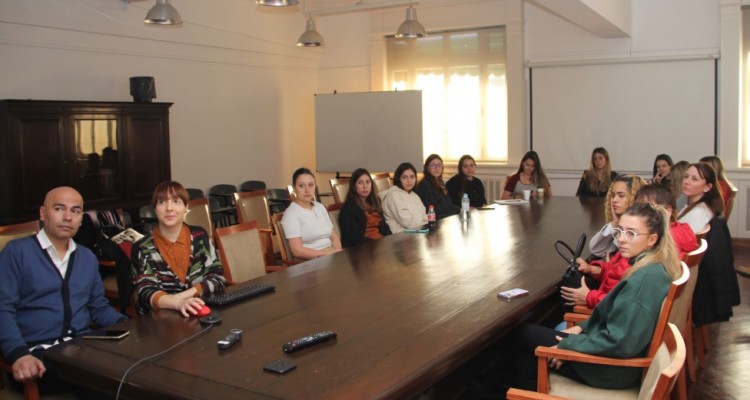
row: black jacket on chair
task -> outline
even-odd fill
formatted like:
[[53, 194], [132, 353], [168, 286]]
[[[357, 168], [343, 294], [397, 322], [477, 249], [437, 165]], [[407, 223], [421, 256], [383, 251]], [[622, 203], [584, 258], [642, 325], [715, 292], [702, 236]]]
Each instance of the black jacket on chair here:
[[710, 230], [706, 238], [708, 245], [707, 249], [699, 268], [699, 273], [693, 297], [693, 321], [696, 326], [700, 326], [715, 322], [728, 321], [733, 314], [732, 307], [740, 304], [739, 286], [734, 268], [734, 259], [731, 238], [726, 222], [723, 218], [715, 217], [709, 222]]
[[[365, 237], [365, 233], [367, 225], [367, 219], [364, 210], [359, 207], [354, 200], [347, 199], [340, 211], [339, 216], [339, 227], [341, 235], [341, 242], [343, 247], [351, 247], [365, 242], [369, 239]], [[379, 228], [379, 232], [384, 236], [392, 234], [381, 211], [381, 220]]]

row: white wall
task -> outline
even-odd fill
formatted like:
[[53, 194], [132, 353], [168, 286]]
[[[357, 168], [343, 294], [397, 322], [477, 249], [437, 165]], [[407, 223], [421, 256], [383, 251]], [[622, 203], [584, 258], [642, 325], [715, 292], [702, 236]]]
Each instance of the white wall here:
[[298, 48], [293, 44], [304, 29], [304, 19], [296, 6], [294, 10], [269, 9], [244, 0], [222, 0], [224, 7], [214, 11], [212, 2], [183, 0], [175, 3], [185, 21], [182, 27], [147, 26], [142, 21], [152, 2], [133, 2], [128, 5], [117, 0], [26, 0], [0, 2], [0, 76], [0, 98], [130, 101], [128, 77], [147, 74], [156, 78], [157, 101], [173, 102], [170, 119], [172, 176], [187, 186], [206, 189], [216, 183], [238, 184], [244, 180], [263, 179], [273, 186], [284, 187], [297, 166], [314, 164], [313, 100], [317, 84], [317, 67], [320, 51]]

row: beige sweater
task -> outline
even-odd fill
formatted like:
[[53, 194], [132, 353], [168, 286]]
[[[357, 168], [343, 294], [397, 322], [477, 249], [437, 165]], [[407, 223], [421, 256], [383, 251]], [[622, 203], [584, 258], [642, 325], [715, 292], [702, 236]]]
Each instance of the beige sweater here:
[[428, 222], [425, 208], [419, 196], [413, 191], [408, 193], [399, 187], [395, 186], [379, 194], [383, 200], [383, 206], [385, 219], [392, 233], [396, 233], [401, 232], [406, 229], [416, 229], [421, 227]]

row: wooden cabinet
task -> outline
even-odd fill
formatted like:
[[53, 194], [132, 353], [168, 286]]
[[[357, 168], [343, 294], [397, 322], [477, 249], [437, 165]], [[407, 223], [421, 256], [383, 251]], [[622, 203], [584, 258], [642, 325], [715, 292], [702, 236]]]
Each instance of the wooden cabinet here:
[[32, 219], [38, 216], [38, 210], [47, 191], [54, 187], [63, 185], [72, 186], [82, 193], [86, 208], [138, 207], [149, 202], [154, 187], [162, 181], [170, 179], [169, 108], [172, 103], [148, 103], [12, 100], [1, 100], [0, 105], [0, 200], [0, 225]]

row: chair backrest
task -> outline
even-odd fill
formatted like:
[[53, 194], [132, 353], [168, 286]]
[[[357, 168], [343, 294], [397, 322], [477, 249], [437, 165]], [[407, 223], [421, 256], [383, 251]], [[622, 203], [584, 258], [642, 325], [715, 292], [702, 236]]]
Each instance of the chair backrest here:
[[249, 280], [266, 274], [265, 262], [262, 242], [256, 221], [250, 221], [215, 229], [215, 237], [224, 270], [224, 275], [228, 282], [233, 284]]
[[689, 279], [690, 271], [685, 263], [681, 261], [682, 272], [681, 276], [671, 284], [666, 297], [665, 297], [652, 339], [647, 356], [652, 358], [659, 347], [668, 324], [672, 317], [672, 313], [675, 302], [683, 295]]
[[188, 194], [190, 200], [205, 197], [205, 195], [202, 189], [194, 188], [186, 188], [186, 190]]
[[695, 235], [697, 239], [697, 240], [700, 244], [701, 239], [705, 239], [710, 231], [711, 227], [709, 224], [706, 224], [705, 228], [699, 232], [696, 232]]
[[685, 362], [686, 356], [686, 349], [683, 337], [677, 327], [672, 324], [668, 324], [662, 341], [654, 356], [643, 381], [638, 396], [638, 400], [657, 399], [668, 399], [673, 388], [678, 379], [680, 372]]
[[345, 201], [349, 188], [349, 180], [347, 177], [342, 179], [330, 179], [330, 183], [332, 188], [332, 192], [334, 199], [334, 203], [342, 203]]
[[689, 270], [689, 277], [683, 293], [674, 301], [669, 319], [669, 323], [675, 324], [684, 336], [688, 333], [687, 329], [692, 329], [688, 324], [689, 318], [689, 313], [692, 306], [693, 295], [698, 278], [699, 269], [698, 267], [707, 247], [707, 243], [705, 239], [701, 239], [701, 246], [697, 249], [687, 254], [683, 263]]
[[265, 182], [264, 181], [252, 180], [251, 180], [243, 182], [240, 186], [240, 191], [245, 192], [253, 191], [258, 190], [265, 190], [267, 186]]
[[388, 173], [374, 173], [376, 174], [371, 174], [371, 178], [374, 186], [377, 188], [377, 192], [379, 193], [386, 190], [392, 186], [392, 181]]
[[218, 184], [213, 186], [209, 190], [209, 196], [216, 197], [219, 201], [221, 207], [229, 207], [233, 206], [232, 201], [233, 195], [237, 190], [236, 186], [229, 184]]
[[272, 189], [266, 189], [266, 192], [269, 203], [269, 209], [271, 214], [275, 214], [284, 211], [288, 207], [292, 200], [292, 199], [287, 189], [270, 188]]
[[278, 243], [283, 264], [287, 265], [291, 265], [300, 262], [300, 260], [297, 260], [292, 253], [287, 239], [284, 232], [283, 226], [281, 223], [284, 213], [279, 213], [272, 216], [272, 220], [273, 226], [276, 232], [277, 243]]
[[239, 222], [257, 221], [258, 227], [266, 229], [272, 229], [272, 225], [269, 210], [268, 199], [265, 190], [258, 190], [250, 192], [234, 192], [234, 198]]
[[40, 230], [40, 224], [38, 220], [26, 222], [12, 225], [0, 226], [0, 252], [7, 244], [7, 243], [14, 239], [34, 235]]
[[326, 206], [327, 210], [335, 231], [338, 236], [341, 237], [339, 222], [339, 217], [340, 211], [344, 204], [340, 203], [338, 204], [333, 204]]
[[208, 232], [210, 238], [214, 244], [213, 229], [213, 225], [209, 206], [209, 202], [207, 198], [203, 197], [201, 198], [193, 199], [189, 200], [187, 205], [189, 211], [186, 215], [184, 221], [189, 225], [200, 226]]

